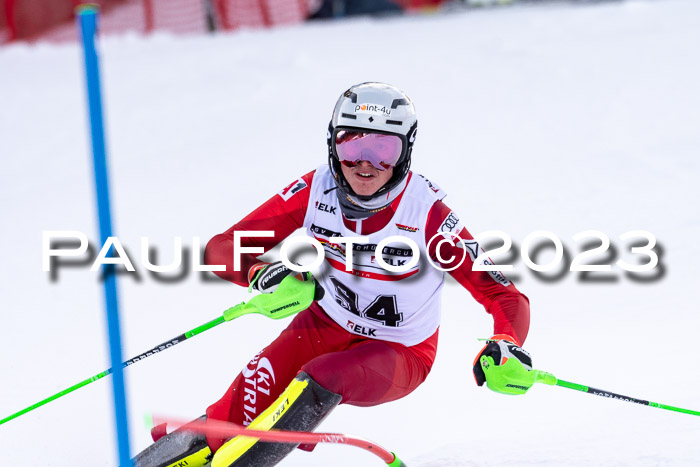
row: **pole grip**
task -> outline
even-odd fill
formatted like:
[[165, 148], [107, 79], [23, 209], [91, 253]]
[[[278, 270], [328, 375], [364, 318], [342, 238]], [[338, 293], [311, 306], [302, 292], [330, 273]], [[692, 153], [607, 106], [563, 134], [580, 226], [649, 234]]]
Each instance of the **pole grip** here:
[[555, 376], [550, 373], [539, 370], [532, 370], [536, 372], [536, 376], [535, 383], [541, 383], [549, 385], [557, 385], [558, 380]]
[[245, 302], [241, 302], [241, 303], [224, 311], [223, 316], [224, 321], [230, 321], [239, 317], [247, 313], [244, 311]]

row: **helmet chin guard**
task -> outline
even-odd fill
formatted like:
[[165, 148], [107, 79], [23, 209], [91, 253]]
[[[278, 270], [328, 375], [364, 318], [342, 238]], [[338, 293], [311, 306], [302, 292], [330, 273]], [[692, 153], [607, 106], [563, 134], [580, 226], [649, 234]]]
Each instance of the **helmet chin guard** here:
[[[341, 95], [337, 102], [328, 128], [327, 139], [329, 167], [335, 179], [341, 209], [347, 217], [358, 218], [366, 218], [389, 205], [404, 188], [410, 166], [412, 150], [417, 130], [417, 120], [414, 107], [409, 97], [394, 86], [377, 82], [366, 82], [351, 87]], [[403, 143], [402, 152], [393, 170], [392, 178], [374, 194], [369, 196], [360, 196], [353, 191], [341, 170], [340, 161], [335, 148], [335, 136], [339, 130], [358, 130], [374, 133], [395, 135], [400, 137]]]

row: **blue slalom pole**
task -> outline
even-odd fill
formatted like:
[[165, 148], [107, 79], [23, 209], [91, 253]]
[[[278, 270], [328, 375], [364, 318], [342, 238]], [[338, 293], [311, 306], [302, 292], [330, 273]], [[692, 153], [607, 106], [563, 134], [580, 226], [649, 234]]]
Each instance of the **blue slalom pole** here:
[[[112, 234], [107, 166], [104, 136], [98, 58], [95, 46], [95, 38], [97, 27], [98, 10], [96, 5], [89, 4], [79, 6], [76, 10], [77, 20], [81, 34], [84, 53], [90, 122], [96, 193], [101, 244], [105, 243]], [[108, 264], [103, 266], [104, 278], [105, 306], [107, 318], [111, 364], [113, 371], [113, 390], [119, 460], [120, 467], [131, 467], [126, 400], [122, 359], [120, 328], [118, 310], [117, 287], [113, 264]]]

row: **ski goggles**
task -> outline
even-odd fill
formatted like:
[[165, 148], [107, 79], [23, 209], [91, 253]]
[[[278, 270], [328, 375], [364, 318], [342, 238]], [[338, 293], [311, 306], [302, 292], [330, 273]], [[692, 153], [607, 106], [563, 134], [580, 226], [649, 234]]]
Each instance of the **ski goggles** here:
[[334, 151], [342, 164], [348, 167], [354, 167], [362, 161], [369, 161], [372, 166], [381, 171], [394, 167], [402, 156], [404, 144], [401, 137], [397, 135], [340, 129], [334, 132]]

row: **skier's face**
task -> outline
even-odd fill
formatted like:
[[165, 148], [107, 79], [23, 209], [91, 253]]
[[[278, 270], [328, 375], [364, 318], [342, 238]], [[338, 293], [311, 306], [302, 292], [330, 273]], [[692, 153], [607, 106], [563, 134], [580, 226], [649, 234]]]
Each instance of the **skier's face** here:
[[353, 167], [348, 167], [344, 164], [340, 164], [342, 172], [351, 187], [356, 194], [362, 196], [371, 196], [390, 180], [393, 174], [393, 168], [389, 168], [385, 170], [378, 170], [369, 161], [361, 161]]

